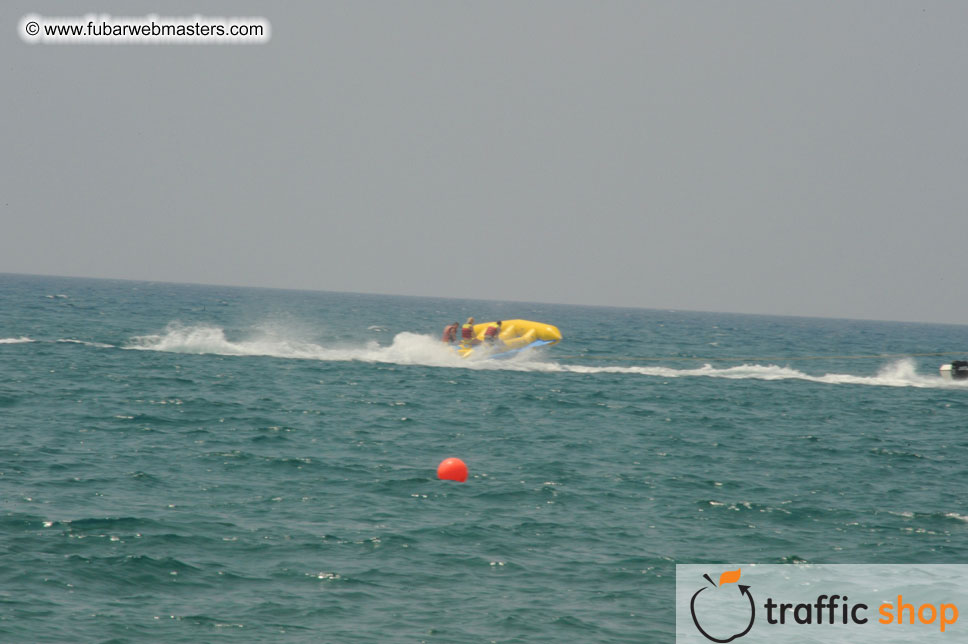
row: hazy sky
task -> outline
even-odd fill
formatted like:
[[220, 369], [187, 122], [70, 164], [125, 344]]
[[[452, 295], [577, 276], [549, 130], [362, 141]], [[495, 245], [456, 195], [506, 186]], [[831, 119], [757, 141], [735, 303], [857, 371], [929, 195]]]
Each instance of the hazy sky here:
[[[355, 2], [17, 2], [3, 2], [0, 65], [3, 84], [0, 183], [0, 272], [9, 272], [454, 297], [782, 314], [968, 323], [968, 300], [963, 290], [968, 213], [968, 2], [752, 2], [381, 1]], [[264, 16], [273, 26], [270, 43], [249, 46], [27, 45], [18, 34], [18, 21], [27, 13], [58, 17], [102, 13], [118, 16]]]

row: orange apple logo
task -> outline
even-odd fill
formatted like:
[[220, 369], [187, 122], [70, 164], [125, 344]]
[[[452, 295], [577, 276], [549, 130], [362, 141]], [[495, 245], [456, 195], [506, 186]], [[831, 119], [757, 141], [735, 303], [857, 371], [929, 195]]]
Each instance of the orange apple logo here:
[[[693, 621], [696, 627], [705, 638], [713, 642], [724, 644], [746, 635], [752, 628], [755, 617], [755, 604], [752, 596], [749, 591], [749, 586], [738, 584], [739, 594], [728, 593], [729, 587], [723, 588], [727, 584], [733, 584], [739, 581], [741, 574], [741, 569], [723, 572], [720, 576], [718, 587], [707, 574], [702, 576], [711, 584], [700, 588], [692, 597], [690, 604], [690, 609]], [[731, 635], [727, 633], [718, 633], [719, 637], [712, 635], [700, 624], [700, 620], [697, 614], [697, 602], [700, 607], [699, 612], [703, 612], [703, 606], [709, 607], [712, 603], [716, 604], [719, 611], [726, 610], [741, 615], [749, 611], [749, 621], [744, 630]], [[700, 597], [702, 593], [710, 588], [715, 589]], [[737, 618], [738, 623], [746, 624], [746, 620]]]

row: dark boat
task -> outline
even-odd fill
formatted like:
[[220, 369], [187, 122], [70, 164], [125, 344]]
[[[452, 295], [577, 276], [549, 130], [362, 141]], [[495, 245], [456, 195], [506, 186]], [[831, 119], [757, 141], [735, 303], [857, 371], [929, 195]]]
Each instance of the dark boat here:
[[968, 361], [962, 360], [958, 360], [950, 363], [942, 365], [940, 369], [941, 376], [946, 379], [955, 380], [961, 380], [968, 379]]

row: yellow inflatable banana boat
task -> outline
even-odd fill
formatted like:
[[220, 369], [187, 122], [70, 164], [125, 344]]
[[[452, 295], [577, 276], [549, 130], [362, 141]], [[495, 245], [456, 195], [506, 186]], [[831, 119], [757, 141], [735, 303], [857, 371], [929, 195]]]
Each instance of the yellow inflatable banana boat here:
[[454, 345], [455, 351], [463, 357], [467, 357], [473, 354], [477, 348], [481, 353], [495, 351], [487, 357], [494, 358], [505, 358], [529, 348], [554, 344], [561, 340], [562, 336], [558, 328], [552, 325], [528, 320], [516, 319], [512, 320], [503, 320], [496, 341], [490, 342], [485, 341], [485, 333], [488, 327], [495, 326], [497, 322], [487, 322], [473, 325], [473, 336], [477, 344], [464, 342]]

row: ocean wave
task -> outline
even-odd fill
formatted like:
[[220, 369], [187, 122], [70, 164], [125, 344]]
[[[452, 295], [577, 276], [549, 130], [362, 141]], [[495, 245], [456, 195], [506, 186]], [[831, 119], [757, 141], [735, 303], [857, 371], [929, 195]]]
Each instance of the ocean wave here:
[[0, 344], [12, 344], [29, 343], [36, 341], [26, 336], [22, 336], [18, 338], [0, 338]]

